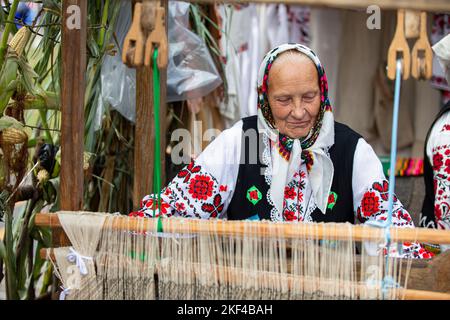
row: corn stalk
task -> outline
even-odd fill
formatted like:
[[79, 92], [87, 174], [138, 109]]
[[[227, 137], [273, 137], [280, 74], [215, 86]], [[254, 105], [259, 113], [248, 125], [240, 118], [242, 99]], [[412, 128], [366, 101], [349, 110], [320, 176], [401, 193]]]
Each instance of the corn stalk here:
[[[52, 273], [51, 264], [39, 258], [39, 248], [51, 245], [49, 230], [34, 228], [34, 215], [45, 207], [54, 211], [59, 209], [59, 163], [56, 163], [54, 171], [45, 173], [37, 154], [44, 142], [59, 145], [60, 115], [60, 73], [61, 59], [60, 50], [61, 28], [61, 1], [44, 1], [45, 6], [40, 17], [39, 24], [19, 29], [16, 40], [22, 33], [27, 33], [27, 41], [22, 41], [18, 51], [14, 40], [0, 47], [2, 53], [0, 83], [0, 111], [19, 109], [24, 113], [24, 118], [20, 120], [24, 128], [29, 128], [29, 146], [35, 153], [28, 167], [34, 166], [30, 173], [32, 184], [4, 190], [7, 199], [3, 199], [1, 212], [5, 222], [5, 239], [0, 245], [0, 264], [4, 268], [8, 299], [33, 299], [48, 294], [49, 287], [52, 283]], [[96, 163], [102, 154], [109, 146], [99, 139], [106, 137], [103, 130], [95, 131], [94, 122], [97, 113], [101, 89], [100, 73], [103, 57], [111, 51], [110, 41], [112, 32], [118, 13], [119, 2], [106, 1], [88, 1], [88, 49], [87, 86], [85, 101], [86, 115], [86, 134], [85, 138], [87, 151], [98, 151], [90, 163]], [[26, 206], [13, 215], [14, 201], [28, 199]], [[19, 1], [14, 1], [6, 21], [14, 21], [14, 14]], [[15, 32], [15, 26], [7, 22], [3, 39], [8, 39], [7, 35]], [[100, 181], [92, 174], [87, 174], [86, 179], [87, 184]], [[124, 138], [115, 126], [111, 132], [116, 139]], [[87, 204], [92, 211], [99, 202], [88, 199]], [[114, 113], [115, 122], [121, 123], [120, 115]], [[36, 283], [42, 279], [42, 286], [36, 289]], [[108, 209], [114, 209], [110, 200]], [[0, 281], [2, 281], [2, 272], [0, 267]], [[117, 189], [112, 182], [107, 182], [114, 186], [113, 191]], [[88, 197], [92, 193], [86, 188]], [[112, 119], [107, 111], [107, 118]], [[103, 169], [98, 174], [100, 179]], [[129, 168], [128, 162], [126, 167], [117, 169]], [[119, 175], [109, 175], [115, 178]], [[121, 181], [114, 181], [120, 185]], [[107, 197], [111, 199], [109, 191]]]
[[[0, 66], [3, 66], [7, 49], [8, 38], [10, 33], [11, 33], [13, 28], [15, 28], [13, 24], [9, 23], [6, 23], [2, 37], [0, 45]], [[8, 13], [7, 21], [13, 21], [19, 4], [19, 0], [14, 0], [10, 8], [9, 15]]]
[[[61, 0], [46, 0], [38, 20], [25, 29], [31, 31], [24, 47], [22, 43], [18, 52], [7, 45], [7, 36], [16, 32], [15, 25], [5, 21], [12, 21], [19, 1], [15, 0], [12, 4], [7, 18], [0, 15], [0, 23], [5, 24], [5, 32], [0, 43], [0, 132], [13, 122], [22, 130], [27, 130], [30, 159], [25, 159], [32, 182], [16, 189], [0, 190], [0, 214], [6, 223], [5, 238], [0, 244], [0, 264], [5, 268], [5, 280], [0, 267], [0, 281], [6, 281], [8, 299], [33, 299], [48, 294], [52, 281], [52, 269], [49, 263], [41, 259], [38, 254], [41, 247], [50, 245], [50, 230], [35, 228], [34, 215], [44, 208], [53, 211], [59, 210], [59, 152], [55, 157], [56, 164], [51, 171], [45, 172], [38, 154], [45, 142], [60, 148], [61, 108], [60, 102], [61, 52]], [[105, 56], [116, 52], [113, 32], [120, 8], [120, 1], [98, 0], [88, 2], [87, 66], [86, 71], [85, 112], [85, 129], [84, 136], [86, 156], [84, 210], [129, 213], [132, 209], [134, 125], [104, 104], [104, 110], [100, 112], [101, 102], [101, 66]], [[195, 29], [207, 43], [216, 61], [220, 61], [218, 54], [218, 47], [205, 24], [211, 22], [200, 8], [194, 11]], [[4, 111], [20, 109], [23, 113], [20, 125], [8, 118], [2, 116]], [[26, 206], [12, 215], [15, 200], [27, 200]], [[43, 284], [39, 289], [35, 286], [41, 279]], [[25, 32], [24, 27], [18, 32]], [[100, 127], [97, 121], [100, 117]], [[0, 169], [0, 183], [2, 173]]]

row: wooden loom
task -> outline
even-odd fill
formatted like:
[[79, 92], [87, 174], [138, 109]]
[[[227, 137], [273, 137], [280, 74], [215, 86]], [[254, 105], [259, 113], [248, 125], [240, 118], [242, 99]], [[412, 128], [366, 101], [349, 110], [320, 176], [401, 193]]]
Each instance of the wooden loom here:
[[[255, 239], [282, 239], [276, 246], [287, 257], [276, 262], [288, 265], [284, 273], [269, 273], [274, 282], [286, 279], [287, 292], [286, 299], [296, 285], [308, 286], [316, 286], [312, 294], [317, 291], [320, 286], [332, 286], [334, 280], [326, 277], [320, 279], [304, 274], [299, 275], [292, 271], [299, 265], [307, 264], [308, 261], [300, 260], [292, 261], [294, 242], [300, 239], [349, 242], [375, 241], [384, 240], [384, 230], [367, 226], [336, 223], [321, 223], [299, 224], [260, 222], [184, 219], [163, 219], [164, 241], [172, 241], [176, 244], [176, 239], [167, 240], [168, 236], [175, 235], [204, 236], [207, 243], [216, 243], [227, 242], [231, 238], [238, 238], [245, 242]], [[426, 275], [431, 271], [426, 261], [416, 261], [410, 271], [407, 267], [397, 275], [399, 279], [410, 280], [417, 279], [410, 284], [408, 289], [400, 288], [395, 289], [389, 299], [429, 299], [450, 300], [450, 291], [442, 292], [432, 291], [438, 284], [432, 280], [424, 284], [418, 284], [417, 280], [430, 278]], [[111, 219], [111, 223], [104, 223], [103, 227], [121, 233], [129, 232], [135, 235], [144, 235], [148, 238], [156, 238], [158, 219], [146, 219], [106, 215]], [[263, 278], [267, 281], [268, 270], [261, 269], [259, 265], [246, 266], [252, 270], [241, 267], [236, 269], [229, 261], [219, 262], [216, 256], [208, 263], [207, 270], [214, 270], [217, 285], [231, 285], [239, 279], [241, 272], [247, 272]], [[391, 228], [392, 242], [403, 242], [426, 241], [432, 243], [450, 243], [450, 231], [415, 228], [410, 229], [400, 228]], [[347, 267], [356, 266], [351, 274], [352, 282], [348, 279], [339, 279], [341, 290], [355, 290], [353, 298], [367, 299], [368, 284], [364, 280], [364, 273], [372, 266], [357, 259], [348, 263]], [[153, 252], [147, 251], [146, 255], [154, 254], [160, 258], [152, 261], [155, 275], [160, 278], [162, 272], [180, 273], [176, 266], [182, 265], [183, 273], [196, 273], [192, 269], [184, 270], [187, 264], [198, 266], [204, 265], [198, 257], [181, 263], [163, 266], [161, 261], [173, 258], [170, 254], [163, 259], [164, 244], [153, 248]], [[62, 227], [58, 214], [39, 214], [36, 218], [36, 225], [58, 229]], [[99, 249], [101, 258], [95, 258], [97, 266], [107, 255], [116, 255], [115, 250], [106, 252]], [[53, 250], [42, 249], [41, 257], [56, 259]], [[445, 255], [440, 262], [441, 267], [450, 262], [450, 255]], [[381, 288], [377, 287], [374, 295], [379, 297]], [[398, 263], [406, 259], [393, 259], [394, 263]], [[202, 276], [196, 275], [197, 282], [202, 280]], [[196, 281], [191, 281], [191, 287], [195, 286]], [[129, 259], [128, 265], [135, 263]], [[127, 255], [121, 252], [125, 260]], [[179, 299], [186, 299], [189, 297], [183, 296]], [[231, 294], [227, 297], [237, 298]], [[188, 241], [186, 238], [177, 241]], [[383, 252], [375, 260], [381, 258]], [[129, 248], [127, 252], [134, 251]], [[308, 243], [309, 247], [314, 243]], [[141, 251], [144, 246], [140, 245]], [[125, 238], [121, 238], [123, 243]]]
[[[81, 29], [70, 30], [63, 23], [62, 44], [62, 54], [63, 58], [62, 73], [62, 133], [61, 206], [62, 210], [81, 210], [82, 206], [83, 182], [82, 158], [83, 152], [83, 144], [81, 132], [83, 132], [83, 122], [76, 119], [84, 119], [83, 108], [85, 60], [86, 23], [87, 0], [64, 0], [63, 5], [63, 12], [67, 12], [67, 7], [71, 5], [78, 5], [81, 9]], [[152, 67], [139, 61], [135, 64], [137, 68], [137, 110], [135, 167], [136, 171], [152, 172], [151, 167], [152, 161], [141, 148], [147, 148], [152, 144], [153, 130], [148, 124], [147, 120], [152, 114], [152, 90], [153, 84], [150, 76]], [[328, 6], [340, 8], [360, 8], [364, 9], [373, 4], [378, 5], [384, 9], [409, 9], [439, 11], [450, 11], [450, 5], [446, 0], [416, 1], [370, 0], [366, 1], [348, 0], [321, 0], [317, 1], [301, 0], [284, 0], [283, 2], [293, 4], [303, 4], [315, 6]], [[422, 241], [430, 243], [450, 243], [450, 231], [426, 230], [416, 229], [410, 230], [398, 230], [398, 241]], [[69, 244], [65, 233], [61, 231], [56, 215], [50, 214], [38, 214], [35, 221], [38, 226], [54, 228], [53, 246], [65, 245]], [[152, 178], [136, 175], [134, 187], [134, 205], [137, 207], [141, 198], [151, 187]], [[428, 290], [415, 292], [408, 289], [403, 292], [405, 298], [414, 299], [450, 299], [448, 295]], [[355, 241], [370, 240], [372, 235], [365, 234], [368, 230], [355, 225], [352, 229], [352, 236]], [[235, 223], [223, 222], [220, 226], [225, 233], [242, 233], [242, 227]], [[425, 77], [429, 70], [420, 61], [418, 67], [413, 62], [413, 69], [417, 67], [418, 72], [411, 71], [415, 77]], [[307, 236], [297, 229], [294, 234], [289, 226], [283, 225], [283, 233], [288, 236]], [[335, 238], [348, 239], [348, 230], [336, 228]], [[149, 229], [155, 230], [155, 220], [151, 219], [145, 222]], [[164, 62], [162, 65], [161, 88], [165, 89]], [[428, 270], [424, 262], [412, 264], [421, 266], [416, 270], [422, 269], [425, 274]], [[127, 228], [139, 222], [131, 218], [127, 218]], [[260, 235], [268, 234], [267, 225], [261, 225]], [[123, 223], [119, 219], [115, 227], [124, 229]], [[207, 229], [208, 222], [202, 222], [202, 230]], [[167, 1], [162, 0], [162, 6], [167, 9]], [[165, 101], [163, 100], [161, 106], [164, 112]], [[164, 153], [162, 153], [161, 163], [164, 163]], [[281, 228], [275, 224], [269, 228]], [[393, 68], [388, 68], [388, 72], [392, 72]], [[320, 233], [313, 236], [320, 238]], [[325, 226], [317, 227], [326, 230]], [[429, 59], [426, 51], [425, 59]], [[80, 53], [74, 55], [74, 50]], [[162, 20], [161, 15], [156, 19]], [[165, 232], [172, 231], [165, 228]], [[166, 142], [160, 141], [163, 146]], [[184, 230], [171, 230], [179, 232]], [[263, 0], [255, 2], [267, 2]], [[158, 29], [162, 30], [159, 24]]]

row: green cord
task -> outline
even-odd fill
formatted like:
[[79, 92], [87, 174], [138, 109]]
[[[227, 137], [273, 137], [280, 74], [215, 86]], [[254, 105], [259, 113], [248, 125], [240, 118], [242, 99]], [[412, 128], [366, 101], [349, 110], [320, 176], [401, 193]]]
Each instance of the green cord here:
[[[160, 147], [160, 133], [161, 135], [160, 128], [160, 75], [159, 70], [157, 66], [158, 50], [156, 47], [153, 54], [153, 77], [154, 99], [154, 120], [155, 132], [154, 155], [154, 177], [153, 181], [154, 187], [154, 194], [156, 193], [158, 196], [158, 206], [160, 213], [158, 220], [157, 228], [157, 232], [163, 232], [162, 228], [161, 213], [162, 215], [161, 204], [161, 179], [160, 156], [161, 152]], [[153, 206], [154, 216], [155, 212], [156, 208], [157, 207]]]

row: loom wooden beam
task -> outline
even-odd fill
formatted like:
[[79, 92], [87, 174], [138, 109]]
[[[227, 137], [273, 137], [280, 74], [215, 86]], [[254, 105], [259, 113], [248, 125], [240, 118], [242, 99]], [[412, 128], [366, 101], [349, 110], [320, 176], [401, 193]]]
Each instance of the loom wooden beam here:
[[[395, 288], [388, 292], [388, 299], [423, 300], [450, 300], [450, 293], [432, 291], [423, 289], [419, 290], [415, 289]], [[248, 272], [242, 269], [224, 266], [212, 265], [205, 265], [201, 268], [208, 270], [208, 273], [213, 272], [216, 274], [215, 279], [224, 279], [225, 282], [230, 284], [235, 283], [239, 283], [243, 279], [249, 277]], [[290, 274], [284, 275], [290, 291], [296, 286], [299, 286], [313, 289], [325, 286], [335, 287], [336, 285], [332, 280], [312, 278]], [[342, 281], [339, 284], [342, 290], [353, 290], [356, 297], [361, 297], [368, 296], [368, 287], [364, 284], [360, 282]], [[252, 274], [252, 276], [259, 278], [258, 282], [263, 283], [277, 283], [281, 276], [272, 272], [263, 274]], [[40, 249], [40, 255], [42, 259], [51, 259], [55, 262], [55, 257], [52, 249], [44, 249]], [[200, 270], [200, 266], [197, 262], [185, 268], [186, 276], [193, 270]], [[155, 273], [158, 274], [161, 270], [162, 266], [157, 264]], [[373, 293], [375, 295], [379, 292], [380, 288], [372, 287]]]
[[[209, 233], [213, 232], [218, 235], [224, 235], [247, 236], [252, 235], [260, 237], [271, 237], [278, 236], [288, 238], [306, 238], [363, 241], [374, 241], [374, 239], [384, 239], [383, 229], [358, 225], [352, 225], [350, 234], [347, 224], [318, 223], [314, 224], [300, 223], [295, 225], [287, 223], [261, 223], [261, 222], [213, 220], [186, 219], [183, 223], [173, 224], [165, 223], [168, 219], [162, 219], [163, 228], [164, 232], [173, 233]], [[446, 244], [450, 243], [450, 231], [446, 230], [439, 230], [423, 228], [399, 228], [391, 227], [391, 238], [393, 242], [421, 242], [435, 244]], [[117, 217], [112, 224], [112, 228], [119, 230], [140, 231], [142, 227], [143, 218], [133, 218], [124, 216], [122, 217]], [[36, 226], [55, 227], [62, 227], [56, 213], [49, 213], [47, 214], [37, 214], [35, 220]], [[146, 218], [144, 222], [144, 229], [150, 231], [156, 231], [158, 220], [153, 218]]]
[[[368, 0], [257, 0], [253, 1], [241, 0], [224, 0], [220, 3], [278, 3], [291, 4], [306, 5], [312, 7], [325, 7], [343, 9], [366, 9], [372, 5], [376, 5], [385, 10], [407, 9], [434, 12], [446, 12], [450, 11], [450, 4], [448, 0]], [[217, 3], [217, 0], [187, 0], [188, 2], [213, 4]]]
[[63, 0], [62, 5], [63, 22], [62, 25], [62, 71], [61, 94], [61, 170], [60, 174], [61, 184], [61, 210], [78, 210], [82, 209], [83, 201], [83, 186], [84, 182], [83, 169], [84, 135], [84, 109], [86, 57], [87, 13], [87, 0]]

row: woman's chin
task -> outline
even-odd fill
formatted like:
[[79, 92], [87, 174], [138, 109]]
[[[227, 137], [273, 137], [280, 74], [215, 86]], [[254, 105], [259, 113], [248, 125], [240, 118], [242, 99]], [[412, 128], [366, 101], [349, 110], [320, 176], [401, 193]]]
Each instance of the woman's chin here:
[[299, 139], [303, 138], [307, 136], [309, 132], [309, 128], [308, 130], [301, 129], [303, 130], [289, 130], [285, 133], [289, 138], [294, 139]]

